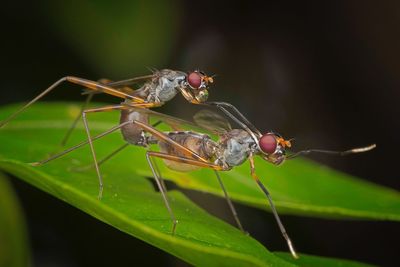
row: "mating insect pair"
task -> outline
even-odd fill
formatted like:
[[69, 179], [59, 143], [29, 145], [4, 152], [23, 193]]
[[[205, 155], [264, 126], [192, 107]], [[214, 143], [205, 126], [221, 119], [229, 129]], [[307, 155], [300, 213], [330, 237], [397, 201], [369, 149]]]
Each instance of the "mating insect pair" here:
[[[261, 182], [255, 171], [254, 156], [260, 156], [267, 161], [276, 165], [282, 164], [285, 159], [293, 158], [299, 155], [314, 152], [345, 154], [363, 152], [372, 149], [376, 145], [340, 152], [321, 150], [308, 150], [286, 155], [286, 149], [291, 147], [291, 143], [275, 133], [270, 132], [263, 134], [232, 105], [222, 102], [206, 102], [208, 95], [208, 85], [213, 82], [213, 78], [197, 71], [187, 74], [182, 72], [169, 70], [155, 71], [152, 75], [114, 82], [106, 81], [96, 82], [74, 77], [66, 77], [59, 80], [1, 123], [0, 128], [17, 115], [63, 82], [67, 81], [84, 86], [88, 95], [86, 103], [83, 107], [81, 113], [88, 139], [73, 147], [33, 165], [41, 165], [57, 158], [89, 143], [99, 181], [99, 198], [101, 198], [103, 187], [103, 183], [99, 165], [129, 145], [141, 146], [147, 148], [152, 144], [159, 145], [159, 151], [146, 151], [146, 158], [170, 215], [172, 223], [172, 233], [175, 232], [177, 221], [166, 195], [166, 189], [155, 162], [153, 158], [161, 158], [171, 170], [188, 171], [198, 168], [208, 168], [213, 170], [219, 182], [238, 227], [244, 232], [241, 222], [217, 171], [227, 171], [249, 160], [251, 169], [251, 175], [266, 196], [271, 207], [273, 214], [293, 256], [297, 257], [294, 247], [279, 217], [269, 192]], [[190, 103], [216, 106], [220, 111], [240, 126], [236, 129], [232, 129], [226, 119], [219, 115], [208, 111], [202, 111], [196, 114], [194, 119], [198, 131], [170, 131], [164, 132], [157, 129], [157, 123], [162, 122], [175, 129], [181, 125], [191, 125], [188, 122], [149, 110], [148, 108], [159, 106], [170, 100], [180, 92]], [[117, 110], [121, 111], [120, 124], [95, 137], [91, 137], [88, 121], [86, 117], [87, 113]], [[104, 160], [98, 162], [92, 142], [120, 129], [126, 143], [112, 153]], [[106, 93], [124, 99], [122, 104], [90, 109], [84, 108], [95, 93]], [[219, 137], [218, 141], [211, 139], [207, 132], [216, 133]], [[135, 90], [127, 86], [139, 83], [144, 83], [139, 89]], [[74, 126], [80, 117], [78, 117], [62, 142], [65, 143]], [[154, 126], [149, 123], [152, 117], [158, 121]]]

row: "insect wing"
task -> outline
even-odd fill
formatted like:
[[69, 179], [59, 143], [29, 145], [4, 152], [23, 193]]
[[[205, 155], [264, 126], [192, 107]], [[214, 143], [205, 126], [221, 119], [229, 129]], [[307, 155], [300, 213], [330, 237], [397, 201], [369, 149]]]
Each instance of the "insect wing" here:
[[198, 112], [193, 117], [196, 124], [203, 128], [204, 128], [213, 133], [222, 134], [232, 129], [230, 124], [225, 118], [218, 114], [209, 110], [202, 110]]

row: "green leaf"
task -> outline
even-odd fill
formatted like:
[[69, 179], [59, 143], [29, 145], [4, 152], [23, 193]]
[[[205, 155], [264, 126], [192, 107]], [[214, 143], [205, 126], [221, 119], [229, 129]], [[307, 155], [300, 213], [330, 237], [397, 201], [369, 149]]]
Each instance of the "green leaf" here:
[[0, 266], [29, 266], [30, 258], [29, 244], [27, 235], [27, 231], [22, 213], [22, 211], [17, 198], [12, 187], [7, 178], [4, 174], [0, 173]]
[[[179, 221], [175, 237], [171, 235], [171, 222], [161, 197], [144, 177], [151, 177], [142, 148], [134, 147], [125, 150], [101, 167], [105, 184], [103, 200], [97, 200], [98, 181], [94, 170], [79, 172], [73, 169], [92, 163], [89, 147], [83, 147], [61, 158], [39, 167], [32, 167], [26, 163], [47, 158], [50, 152], [54, 152], [63, 136], [80, 109], [78, 105], [61, 103], [45, 104], [38, 103], [0, 130], [0, 169], [10, 173], [82, 210], [104, 222], [166, 251], [195, 265], [219, 266], [234, 266], [249, 265], [253, 266], [290, 265], [290, 263], [271, 253], [251, 237], [244, 235], [237, 229], [208, 214], [196, 206], [181, 193], [174, 191], [168, 192], [174, 212]], [[398, 219], [400, 198], [397, 192], [357, 180], [307, 161], [299, 161], [278, 169], [257, 161], [258, 172], [271, 191], [279, 209], [289, 213], [324, 216], [348, 216], [379, 219]], [[223, 174], [228, 190], [233, 198], [244, 203], [265, 208], [266, 200], [248, 175], [248, 167], [244, 166]], [[213, 173], [208, 170], [197, 171], [192, 173], [179, 173], [167, 170], [161, 167], [163, 176], [176, 182], [181, 186], [209, 192], [220, 195], [221, 193]], [[90, 114], [89, 123], [93, 135], [105, 131], [118, 123], [118, 113], [108, 113]], [[95, 149], [100, 159], [123, 144], [119, 133], [114, 133], [95, 142]], [[80, 123], [72, 136], [71, 145], [86, 139], [83, 127]], [[15, 111], [17, 106], [10, 106], [0, 110], [0, 118], [4, 118]], [[267, 173], [275, 179], [264, 180]], [[305, 185], [295, 179], [310, 183]], [[346, 200], [336, 198], [341, 194]]]

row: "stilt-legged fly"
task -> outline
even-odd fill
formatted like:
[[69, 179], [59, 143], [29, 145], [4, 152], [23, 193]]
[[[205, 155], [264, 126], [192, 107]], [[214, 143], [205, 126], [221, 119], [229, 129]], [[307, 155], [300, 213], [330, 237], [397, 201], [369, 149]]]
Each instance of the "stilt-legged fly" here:
[[[59, 80], [46, 89], [33, 99], [7, 118], [0, 122], [0, 128], [7, 124], [11, 120], [30, 106], [64, 82], [68, 82], [85, 87], [84, 94], [88, 94], [85, 104], [82, 106], [80, 114], [74, 121], [60, 144], [65, 145], [72, 131], [81, 117], [82, 117], [88, 135], [90, 147], [93, 149], [89, 133], [89, 128], [86, 116], [89, 113], [120, 109], [119, 107], [126, 107], [151, 108], [160, 106], [173, 98], [180, 92], [188, 102], [195, 104], [200, 104], [206, 101], [208, 97], [208, 86], [213, 82], [213, 78], [200, 71], [194, 71], [188, 73], [167, 69], [156, 70], [150, 75], [132, 78], [130, 79], [112, 82], [104, 79], [97, 82], [71, 76], [64, 77]], [[122, 105], [111, 106], [94, 109], [87, 109], [87, 105], [91, 101], [93, 94], [103, 93], [124, 99]], [[100, 184], [99, 197], [101, 199], [103, 186], [102, 178], [96, 163], [95, 165]], [[135, 90], [129, 87], [127, 87], [136, 84], [142, 85]], [[96, 159], [94, 155], [95, 164]]]
[[[98, 162], [91, 142], [119, 129], [120, 129], [126, 143], [108, 156], [107, 160], [130, 144], [147, 148], [146, 158], [169, 213], [172, 221], [172, 234], [176, 230], [177, 220], [169, 203], [161, 176], [153, 158], [161, 158], [168, 168], [181, 172], [194, 170], [198, 168], [208, 168], [213, 170], [221, 186], [237, 224], [239, 228], [243, 231], [239, 218], [219, 175], [218, 171], [228, 171], [248, 160], [250, 164], [250, 175], [265, 195], [282, 234], [286, 241], [293, 257], [297, 258], [297, 254], [273, 203], [270, 193], [260, 180], [256, 173], [254, 157], [258, 156], [271, 163], [277, 165], [282, 164], [285, 159], [290, 159], [302, 154], [314, 152], [344, 155], [354, 153], [366, 152], [374, 148], [374, 144], [369, 146], [340, 152], [324, 150], [306, 150], [287, 154], [287, 149], [291, 147], [291, 142], [286, 140], [277, 133], [269, 132], [262, 134], [242, 115], [236, 110], [240, 115], [234, 116], [235, 108], [226, 103], [214, 103], [227, 115], [236, 121], [241, 126], [237, 128], [232, 128], [227, 120], [218, 114], [206, 110], [198, 112], [194, 117], [195, 124], [146, 109], [134, 107], [124, 104], [108, 107], [88, 110], [87, 112], [93, 112], [109, 110], [121, 110], [120, 124], [99, 135], [91, 138], [87, 127], [89, 139], [67, 150], [35, 164], [40, 165], [60, 157], [86, 144], [90, 144], [96, 169], [99, 174], [99, 166], [104, 160]], [[179, 129], [181, 125], [187, 125], [199, 130], [185, 131], [179, 130], [161, 131], [156, 128], [161, 121], [174, 129]], [[210, 132], [218, 135], [218, 140], [213, 140], [210, 136]], [[149, 145], [158, 145], [158, 151], [151, 150]], [[151, 126], [151, 120], [158, 121]], [[229, 107], [234, 111], [229, 111]]]

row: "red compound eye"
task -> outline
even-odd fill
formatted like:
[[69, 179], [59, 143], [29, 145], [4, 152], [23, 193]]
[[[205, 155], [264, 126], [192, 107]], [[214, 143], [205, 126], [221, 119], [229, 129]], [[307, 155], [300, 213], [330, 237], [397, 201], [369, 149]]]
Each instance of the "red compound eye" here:
[[259, 145], [262, 151], [267, 154], [273, 154], [275, 151], [277, 147], [277, 143], [276, 136], [273, 134], [267, 133], [262, 136], [259, 141]]
[[188, 76], [188, 82], [191, 87], [197, 89], [201, 86], [202, 80], [202, 79], [199, 73], [197, 72], [191, 72]]

